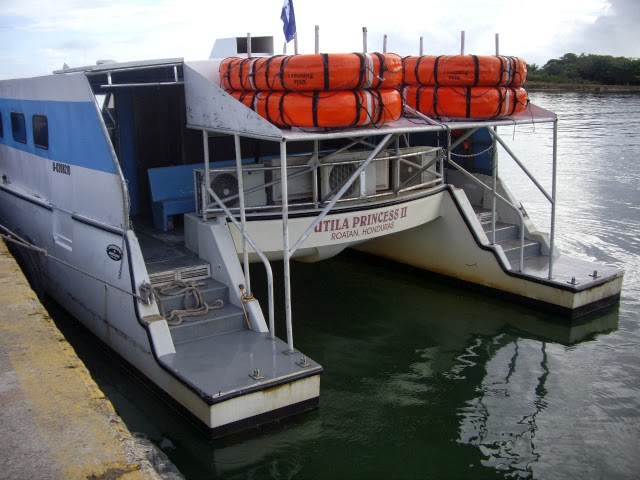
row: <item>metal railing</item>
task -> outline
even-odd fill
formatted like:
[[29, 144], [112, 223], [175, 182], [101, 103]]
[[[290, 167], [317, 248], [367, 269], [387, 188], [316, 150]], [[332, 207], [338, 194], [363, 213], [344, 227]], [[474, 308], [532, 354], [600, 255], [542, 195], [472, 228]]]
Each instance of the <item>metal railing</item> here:
[[[395, 148], [385, 149], [396, 135], [389, 134], [370, 150], [354, 152], [347, 150], [363, 141], [355, 141], [340, 149], [319, 157], [318, 144], [314, 141], [314, 154], [296, 158], [309, 159], [303, 164], [287, 164], [297, 156], [287, 157], [286, 142], [282, 142], [279, 166], [272, 157], [270, 165], [243, 165], [239, 137], [235, 135], [236, 162], [234, 167], [210, 168], [207, 132], [203, 132], [204, 136], [205, 169], [200, 186], [200, 213], [203, 220], [222, 214], [235, 225], [242, 237], [242, 253], [247, 293], [251, 293], [247, 244], [254, 250], [264, 265], [267, 272], [269, 293], [269, 327], [272, 339], [274, 335], [273, 288], [273, 276], [269, 261], [246, 230], [247, 217], [273, 212], [283, 217], [283, 257], [285, 277], [285, 299], [287, 340], [290, 353], [294, 351], [292, 330], [289, 261], [318, 224], [332, 211], [339, 202], [368, 204], [372, 198], [384, 201], [384, 197], [396, 197], [404, 192], [435, 187], [443, 182], [444, 154], [442, 149], [434, 147], [422, 147], [400, 148], [397, 141]], [[314, 220], [290, 247], [288, 222], [289, 208], [314, 210]], [[385, 188], [369, 190], [365, 188], [367, 177], [367, 167], [376, 162], [394, 162], [390, 165], [395, 171], [395, 176], [391, 175], [387, 163], [385, 174], [387, 179]], [[223, 173], [235, 173], [238, 183], [238, 192], [223, 197], [211, 187], [211, 176]], [[318, 180], [330, 173], [327, 168], [351, 165], [349, 173], [328, 191], [324, 188], [318, 191]], [[290, 200], [288, 190], [291, 180], [304, 175], [311, 176], [311, 184], [303, 199]], [[244, 174], [259, 171], [276, 173], [279, 169], [280, 177], [245, 189], [243, 178]], [[271, 201], [256, 205], [247, 205], [245, 199], [248, 195], [271, 188]], [[359, 179], [360, 193], [348, 198], [343, 198]], [[409, 166], [416, 169], [401, 180], [400, 173], [402, 166]], [[281, 194], [277, 200], [273, 189], [279, 185]], [[238, 201], [238, 205], [233, 207], [227, 204]], [[428, 179], [421, 176], [428, 171]], [[426, 153], [432, 156], [425, 160]]]
[[497, 178], [498, 166], [496, 142], [500, 144], [543, 195], [551, 203], [551, 221], [549, 247], [549, 261], [548, 280], [553, 278], [553, 259], [555, 228], [556, 186], [557, 152], [557, 122], [555, 120], [553, 130], [553, 154], [552, 193], [548, 193], [494, 129], [486, 127], [493, 140], [494, 155], [492, 160], [492, 186], [490, 187], [465, 169], [450, 158], [452, 150], [472, 135], [478, 128], [470, 129], [452, 143], [448, 149], [447, 162], [475, 183], [492, 194], [492, 245], [496, 245], [496, 199], [502, 202], [517, 213], [520, 223], [519, 267], [517, 271], [522, 272], [524, 264], [524, 235], [525, 227], [524, 216], [519, 208], [501, 195], [497, 193]]

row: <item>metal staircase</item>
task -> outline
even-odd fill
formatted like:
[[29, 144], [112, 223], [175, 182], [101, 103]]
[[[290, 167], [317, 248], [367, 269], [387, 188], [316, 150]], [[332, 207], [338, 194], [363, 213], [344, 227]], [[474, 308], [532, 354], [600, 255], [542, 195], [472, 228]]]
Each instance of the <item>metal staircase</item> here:
[[[518, 225], [497, 221], [495, 225], [495, 238], [496, 244], [501, 246], [505, 255], [511, 264], [511, 269], [518, 270], [520, 254], [519, 256], [520, 242], [519, 238], [520, 232], [520, 228]], [[542, 252], [541, 245], [539, 241], [532, 240], [525, 238], [524, 243], [524, 254], [525, 266], [528, 259], [543, 257]], [[477, 217], [490, 241], [492, 238], [492, 232], [491, 211], [474, 207]], [[543, 256], [548, 259], [548, 256]]]

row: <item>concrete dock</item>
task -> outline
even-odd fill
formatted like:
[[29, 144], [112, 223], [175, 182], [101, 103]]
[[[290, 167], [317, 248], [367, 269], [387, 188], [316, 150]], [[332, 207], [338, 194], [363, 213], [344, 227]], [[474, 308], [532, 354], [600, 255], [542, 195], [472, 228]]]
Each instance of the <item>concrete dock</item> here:
[[82, 363], [57, 328], [30, 287], [18, 265], [4, 243], [0, 239], [0, 431], [3, 447], [0, 451], [0, 477], [11, 479], [25, 478], [42, 479], [157, 479], [162, 478], [155, 470], [110, 403], [95, 383]]

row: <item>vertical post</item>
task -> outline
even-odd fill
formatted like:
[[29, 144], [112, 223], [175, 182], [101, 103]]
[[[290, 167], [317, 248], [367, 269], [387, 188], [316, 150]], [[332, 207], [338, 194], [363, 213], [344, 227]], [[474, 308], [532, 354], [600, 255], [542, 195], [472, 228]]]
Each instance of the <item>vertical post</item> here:
[[246, 218], [244, 192], [243, 180], [241, 148], [239, 135], [235, 134], [234, 137], [236, 156], [236, 169], [238, 180], [238, 189], [241, 223], [242, 245], [243, 255], [243, 259], [246, 293], [249, 297], [251, 293], [251, 288], [247, 244], [245, 235], [246, 229]]
[[362, 31], [363, 33], [363, 53], [367, 53], [367, 27], [363, 27]]
[[252, 53], [251, 46], [252, 48], [251, 39], [251, 34], [249, 31], [247, 34], [247, 58], [251, 58], [252, 57]]
[[553, 125], [553, 161], [552, 184], [552, 197], [551, 214], [550, 237], [549, 267], [548, 279], [551, 280], [553, 277], [553, 256], [554, 252], [556, 205], [557, 169], [557, 117]]
[[319, 152], [319, 144], [318, 140], [313, 140], [314, 150], [313, 156], [314, 162], [314, 167], [312, 171], [312, 191], [314, 207], [318, 208], [319, 204], [318, 177], [318, 165], [317, 167]]
[[424, 39], [422, 35], [420, 38], [419, 55], [422, 56], [423, 54], [423, 41]]
[[384, 34], [383, 39], [383, 53], [387, 53], [387, 34]]
[[[496, 240], [496, 207], [497, 199], [496, 195], [497, 191], [498, 163], [497, 142], [495, 136], [492, 139], [493, 144], [492, 165], [492, 239], [491, 244], [495, 246]], [[497, 127], [494, 127], [494, 130], [497, 134]]]
[[461, 31], [461, 53], [459, 54], [464, 55], [465, 53], [465, 31]]
[[291, 295], [290, 268], [289, 234], [288, 227], [288, 194], [286, 140], [282, 139], [280, 146], [281, 187], [282, 205], [283, 246], [284, 279], [285, 301], [286, 325], [288, 349], [288, 353], [294, 353], [292, 326]]
[[203, 193], [202, 197], [203, 201], [203, 208], [202, 217], [203, 221], [206, 221], [206, 206], [209, 202], [209, 194], [204, 192], [210, 186], [210, 175], [209, 154], [209, 150], [208, 135], [207, 131], [203, 130], [202, 132], [203, 136], [204, 163], [204, 183], [205, 183], [202, 187]]
[[319, 25], [315, 25], [315, 53], [317, 54], [320, 52], [319, 47]]
[[495, 36], [495, 51], [496, 56], [498, 56], [500, 55], [499, 50], [499, 33], [496, 33]]
[[286, 55], [287, 53], [287, 43], [285, 40], [283, 47], [283, 55]]
[[295, 32], [294, 35], [294, 54], [297, 55], [298, 55], [298, 41], [297, 32]]

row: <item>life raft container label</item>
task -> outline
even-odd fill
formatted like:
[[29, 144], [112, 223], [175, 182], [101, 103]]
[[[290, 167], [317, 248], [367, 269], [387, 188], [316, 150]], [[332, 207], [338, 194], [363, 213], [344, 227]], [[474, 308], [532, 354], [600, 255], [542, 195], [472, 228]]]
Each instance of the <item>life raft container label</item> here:
[[314, 232], [319, 233], [331, 233], [331, 240], [338, 240], [363, 237], [379, 233], [393, 230], [396, 225], [396, 221], [406, 217], [408, 207], [400, 207], [398, 208], [393, 208], [373, 213], [358, 214], [350, 216], [323, 220], [314, 228]]

